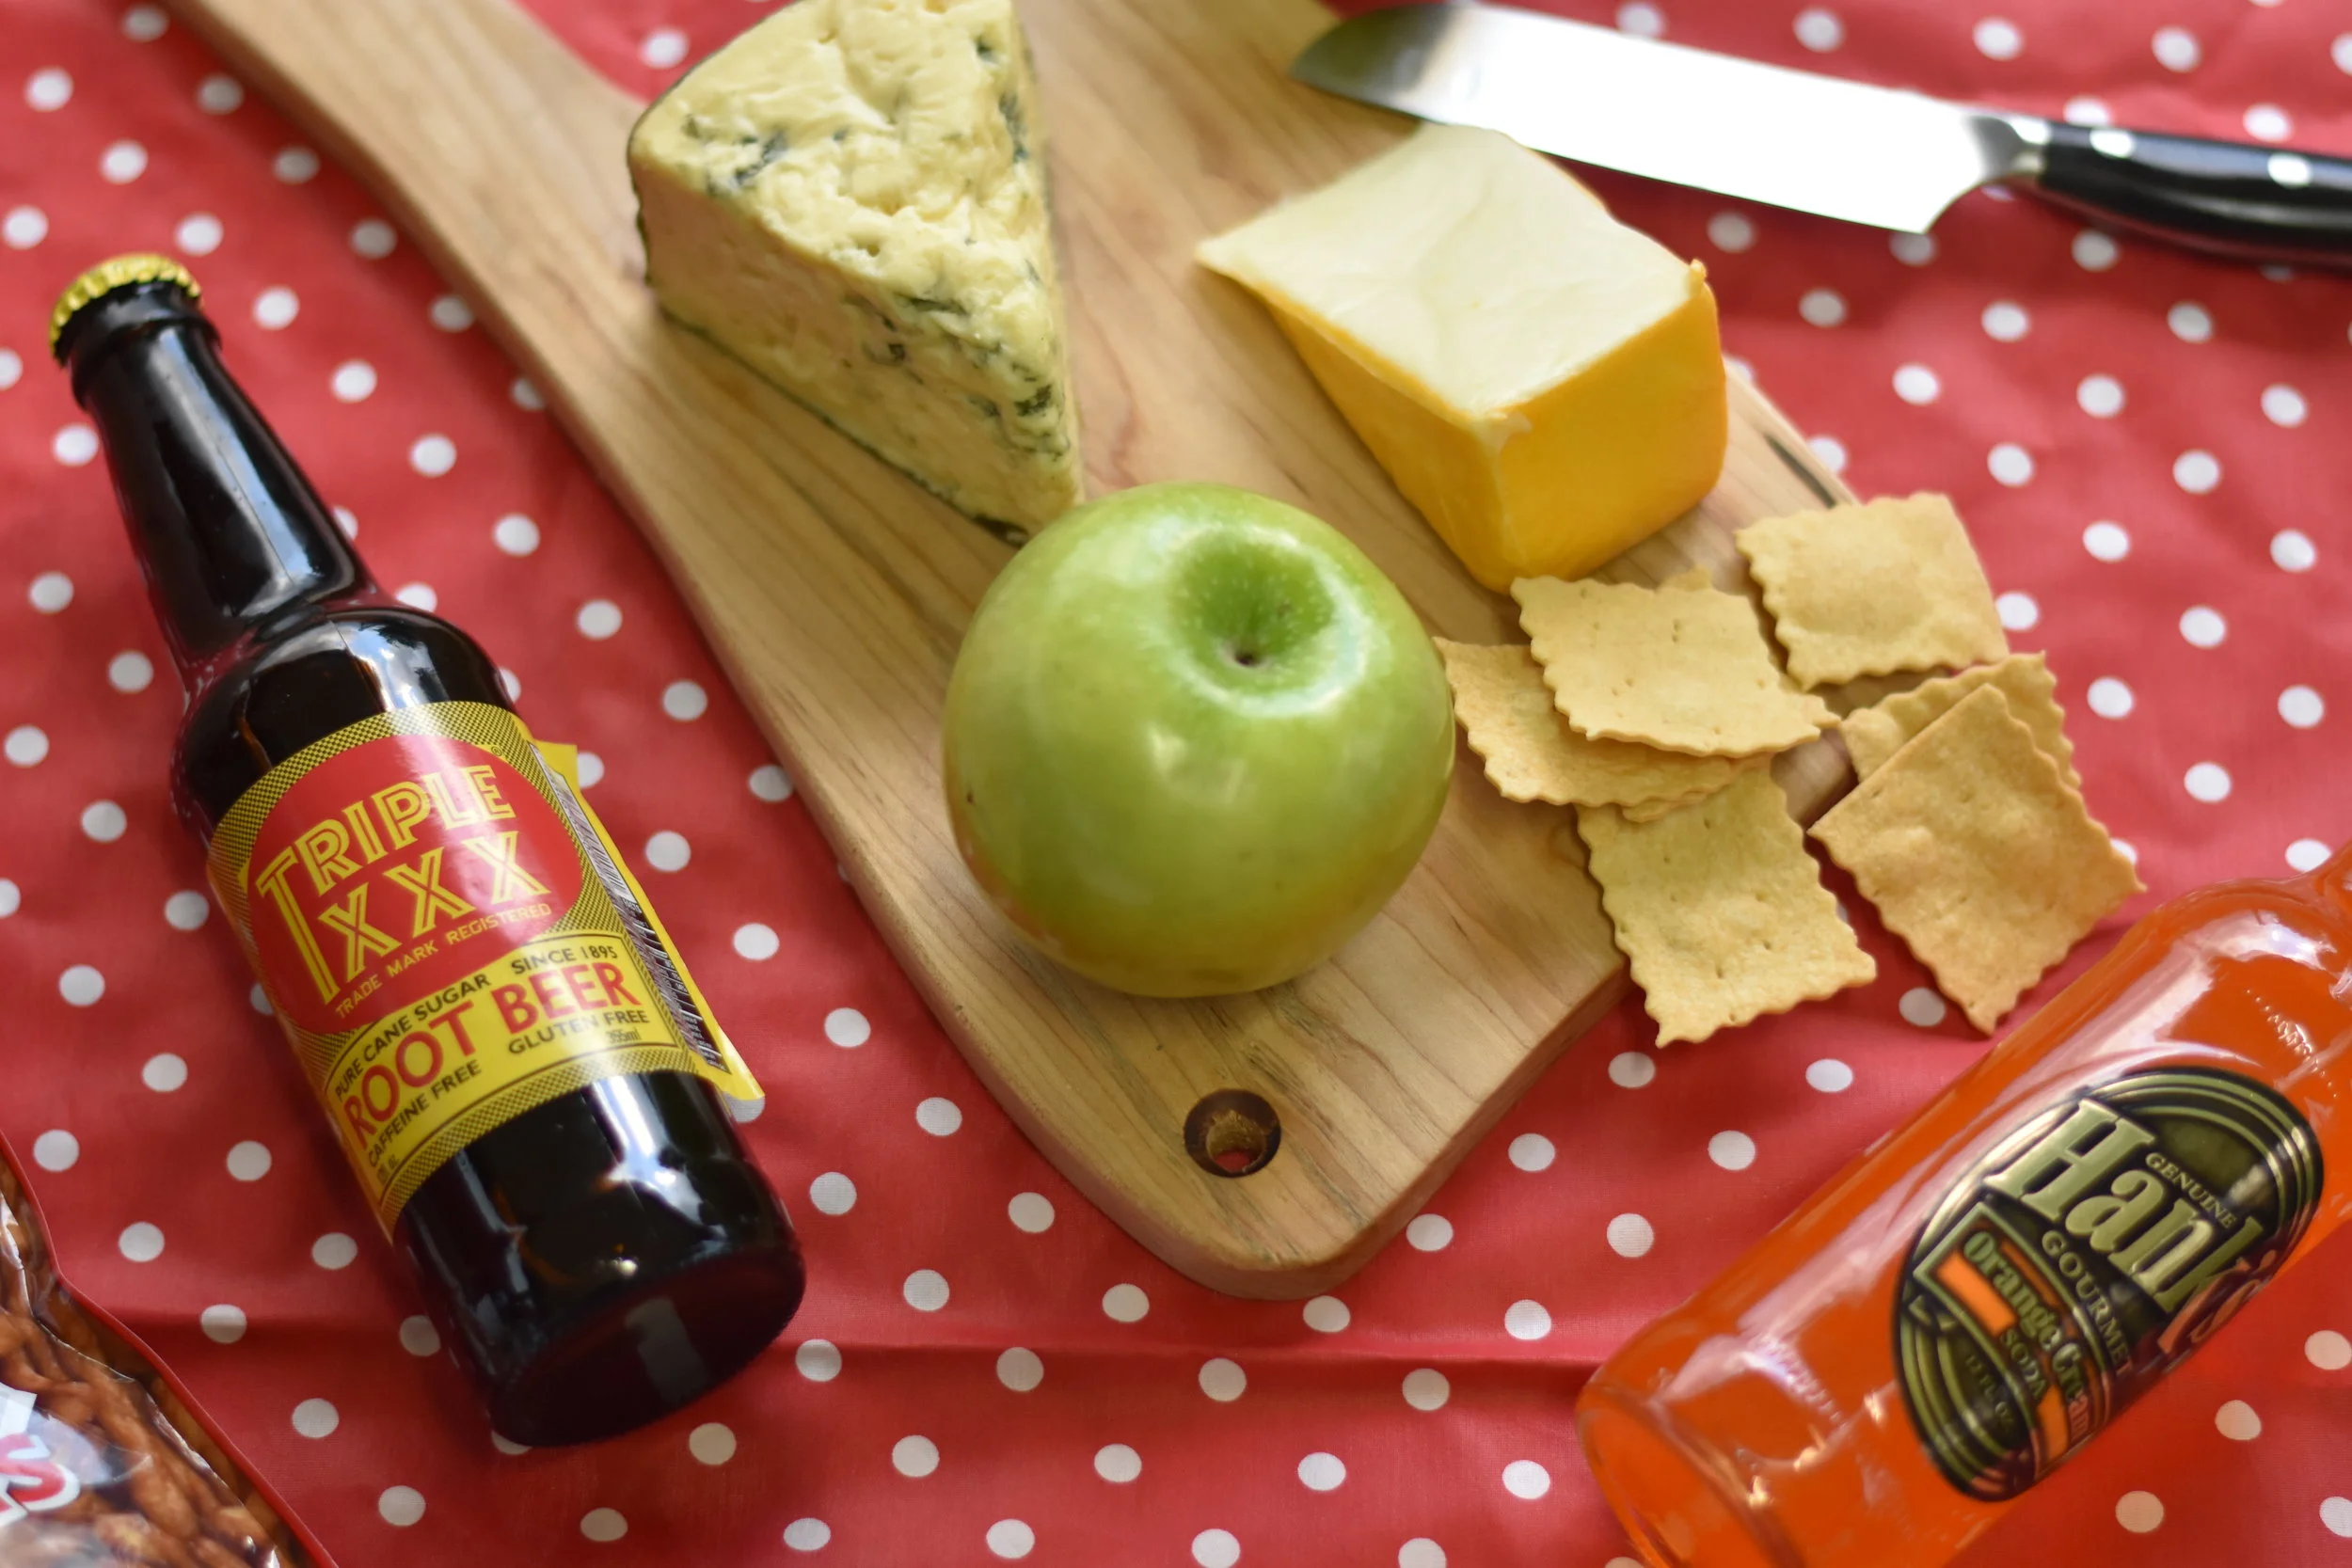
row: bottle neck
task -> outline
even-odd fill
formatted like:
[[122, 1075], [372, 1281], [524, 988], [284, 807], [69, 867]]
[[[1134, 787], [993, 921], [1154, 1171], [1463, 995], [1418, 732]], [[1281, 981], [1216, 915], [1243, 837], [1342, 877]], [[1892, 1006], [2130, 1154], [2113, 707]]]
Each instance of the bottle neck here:
[[223, 652], [302, 620], [310, 607], [373, 592], [373, 581], [301, 471], [221, 364], [215, 330], [176, 290], [142, 290], [100, 301], [76, 326], [70, 362], [75, 397], [95, 422], [154, 609], [184, 686], [194, 689]]

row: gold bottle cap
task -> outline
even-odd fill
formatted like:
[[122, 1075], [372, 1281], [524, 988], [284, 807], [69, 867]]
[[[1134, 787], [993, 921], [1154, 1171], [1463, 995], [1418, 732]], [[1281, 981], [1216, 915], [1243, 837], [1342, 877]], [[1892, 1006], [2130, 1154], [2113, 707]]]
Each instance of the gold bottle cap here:
[[84, 309], [114, 291], [139, 283], [167, 281], [178, 285], [193, 302], [200, 297], [200, 289], [190, 274], [171, 258], [152, 253], [134, 253], [115, 257], [95, 265], [75, 278], [56, 302], [51, 321], [50, 345], [54, 355], [69, 323]]

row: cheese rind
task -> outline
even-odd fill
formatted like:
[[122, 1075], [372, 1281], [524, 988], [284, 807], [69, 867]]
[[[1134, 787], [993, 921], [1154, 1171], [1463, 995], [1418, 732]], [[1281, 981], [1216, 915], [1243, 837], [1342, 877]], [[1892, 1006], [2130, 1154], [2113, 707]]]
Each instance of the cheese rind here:
[[1258, 293], [1348, 422], [1479, 581], [1500, 591], [1517, 577], [1580, 577], [1679, 515], [1710, 491], [1720, 474], [1729, 425], [1715, 307], [1702, 270], [1613, 219], [1595, 198], [1548, 161], [1492, 132], [1427, 125], [1408, 140], [1322, 190], [1284, 204], [1199, 247], [1198, 260]]
[[1082, 483], [1067, 352], [1068, 336], [1046, 202], [1043, 148], [1027, 51], [1009, 0], [797, 0], [705, 60], [644, 113], [628, 144], [652, 286], [663, 308], [964, 512], [1025, 531], [1041, 528], [1081, 499]]

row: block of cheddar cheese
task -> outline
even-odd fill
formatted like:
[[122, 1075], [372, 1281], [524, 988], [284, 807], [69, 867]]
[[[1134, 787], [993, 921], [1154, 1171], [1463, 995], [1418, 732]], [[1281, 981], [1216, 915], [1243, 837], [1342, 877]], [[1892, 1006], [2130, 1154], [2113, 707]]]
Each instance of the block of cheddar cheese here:
[[1516, 578], [1586, 574], [1690, 509], [1715, 485], [1724, 454], [1728, 416], [1715, 307], [1702, 269], [1613, 218], [1596, 197], [1549, 160], [1491, 131], [1431, 125], [1328, 186], [1283, 204], [1199, 247], [1198, 260], [1260, 294], [1336, 405], [1399, 485], [1482, 584], [1502, 591]]

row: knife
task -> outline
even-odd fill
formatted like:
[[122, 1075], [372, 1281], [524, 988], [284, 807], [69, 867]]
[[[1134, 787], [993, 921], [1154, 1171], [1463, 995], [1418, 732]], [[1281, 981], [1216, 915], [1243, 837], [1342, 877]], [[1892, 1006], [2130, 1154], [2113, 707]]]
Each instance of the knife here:
[[2352, 161], [2311, 152], [2106, 127], [2086, 127], [1788, 70], [1506, 7], [1453, 3], [1403, 6], [1363, 14], [1333, 27], [1296, 58], [1292, 74], [1324, 90], [1428, 119], [1495, 129], [1534, 149], [1626, 172], [1881, 228], [1923, 234], [1960, 196], [1989, 182], [2014, 184], [2112, 224], [2191, 247], [2253, 261], [2352, 267]]

